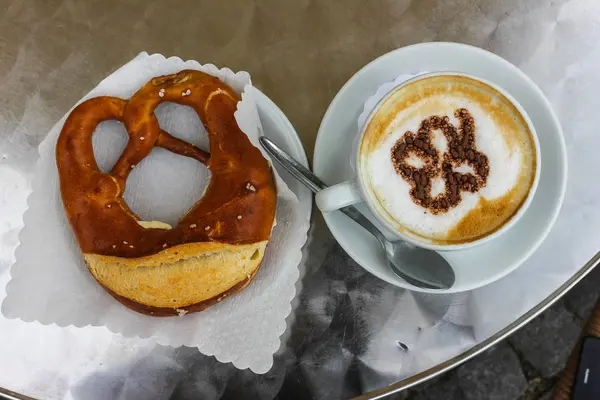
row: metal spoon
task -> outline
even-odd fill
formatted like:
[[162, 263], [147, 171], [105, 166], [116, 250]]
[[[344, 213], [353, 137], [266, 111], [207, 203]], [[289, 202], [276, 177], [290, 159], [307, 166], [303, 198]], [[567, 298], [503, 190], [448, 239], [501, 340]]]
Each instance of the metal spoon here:
[[[348, 206], [339, 210], [375, 236], [384, 248], [391, 270], [409, 283], [418, 287], [430, 289], [448, 289], [452, 287], [455, 281], [455, 274], [450, 264], [441, 256], [437, 252], [418, 247], [402, 241], [388, 241], [376, 226], [353, 206]], [[259, 140], [264, 149], [292, 175], [314, 193], [318, 192], [327, 187], [323, 182], [310, 171], [295, 160], [269, 139], [260, 136]]]

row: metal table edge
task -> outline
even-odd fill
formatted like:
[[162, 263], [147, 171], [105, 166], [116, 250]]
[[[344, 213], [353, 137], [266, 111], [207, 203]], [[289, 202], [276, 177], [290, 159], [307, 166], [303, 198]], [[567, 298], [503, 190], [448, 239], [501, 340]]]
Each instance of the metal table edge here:
[[[437, 376], [457, 367], [501, 341], [517, 331], [544, 311], [556, 302], [578, 283], [600, 263], [600, 250], [575, 274], [543, 300], [508, 326], [481, 342], [460, 354], [448, 360], [417, 374], [388, 386], [362, 395], [354, 398], [354, 400], [381, 399], [388, 396], [408, 389], [425, 382]], [[10, 400], [37, 400], [33, 398], [0, 387], [0, 398]]]
[[600, 263], [600, 250], [576, 273], [547, 297], [516, 320], [495, 334], [460, 354], [448, 360], [417, 374], [403, 380], [390, 385], [370, 392], [354, 398], [353, 400], [381, 399], [390, 395], [403, 391], [420, 384], [455, 368], [488, 349], [506, 338], [520, 329], [551, 306], [563, 296], [578, 283]]
[[0, 388], [0, 397], [1, 399], [14, 400], [37, 400], [37, 399], [20, 394], [1, 387]]

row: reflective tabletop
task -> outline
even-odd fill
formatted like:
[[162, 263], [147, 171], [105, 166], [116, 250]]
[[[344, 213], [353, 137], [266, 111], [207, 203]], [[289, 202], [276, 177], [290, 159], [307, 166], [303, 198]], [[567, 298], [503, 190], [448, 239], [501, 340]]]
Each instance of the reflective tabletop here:
[[[600, 4], [594, 0], [446, 0], [314, 1], [247, 0], [218, 1], [0, 0], [0, 298], [4, 297], [37, 157], [37, 147], [49, 130], [78, 100], [106, 76], [142, 51], [172, 55], [250, 72], [254, 85], [275, 102], [292, 121], [311, 159], [318, 128], [329, 103], [346, 81], [360, 68], [377, 57], [401, 46], [428, 41], [454, 41], [485, 48], [511, 61], [529, 75], [549, 97], [564, 127], [572, 174], [580, 176], [599, 163], [585, 149], [584, 133], [592, 135], [600, 81], [596, 74], [600, 55]], [[536, 253], [538, 263], [554, 254], [561, 271], [552, 274], [554, 288], [525, 303], [512, 320], [491, 324], [490, 332], [478, 337], [463, 326], [457, 328], [467, 340], [440, 348], [435, 356], [406, 347], [399, 336], [392, 341], [398, 352], [398, 363], [389, 363], [389, 357], [364, 356], [377, 340], [391, 340], [389, 335], [375, 335], [385, 326], [404, 323], [395, 305], [405, 292], [365, 272], [339, 247], [316, 211], [304, 253], [299, 291], [271, 371], [263, 375], [237, 369], [188, 347], [172, 348], [114, 335], [103, 328], [62, 328], [0, 318], [0, 393], [14, 397], [96, 399], [230, 399], [338, 399], [358, 396], [377, 397], [400, 391], [464, 362], [524, 325], [565, 293], [597, 264], [600, 238], [590, 233], [600, 218], [593, 205], [595, 193], [570, 175], [570, 190], [584, 195], [567, 197], [565, 207], [570, 214], [554, 227], [572, 239], [567, 253], [556, 235]], [[465, 301], [465, 295], [440, 297], [414, 296], [414, 306], [429, 325], [444, 321], [452, 305]], [[439, 359], [433, 366], [418, 360]], [[586, 221], [590, 230], [580, 229]]]

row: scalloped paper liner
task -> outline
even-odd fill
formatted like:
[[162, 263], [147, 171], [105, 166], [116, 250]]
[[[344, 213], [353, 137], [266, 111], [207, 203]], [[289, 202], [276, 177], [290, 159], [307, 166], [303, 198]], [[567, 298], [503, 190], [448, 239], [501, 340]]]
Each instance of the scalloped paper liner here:
[[[278, 191], [277, 222], [263, 264], [254, 281], [245, 290], [202, 312], [181, 317], [155, 318], [139, 314], [124, 307], [104, 291], [89, 274], [64, 213], [60, 199], [54, 151], [57, 138], [68, 113], [54, 126], [38, 149], [40, 155], [24, 221], [24, 227], [19, 235], [20, 243], [15, 253], [16, 261], [11, 270], [11, 279], [6, 287], [7, 295], [2, 304], [2, 314], [9, 319], [18, 318], [26, 322], [37, 321], [45, 325], [54, 324], [64, 327], [106, 326], [110, 331], [124, 336], [152, 340], [163, 345], [197, 347], [202, 354], [213, 355], [221, 362], [231, 362], [239, 369], [249, 368], [256, 373], [265, 373], [272, 367], [274, 354], [280, 346], [280, 337], [286, 328], [286, 318], [291, 311], [291, 302], [295, 295], [295, 284], [299, 275], [298, 266], [302, 258], [301, 249], [307, 238], [310, 216], [301, 206], [297, 198], [277, 174], [276, 179]], [[166, 58], [159, 54], [148, 55], [144, 52], [106, 78], [79, 102], [98, 95], [110, 95], [127, 98], [152, 77], [176, 72], [185, 69], [197, 69], [219, 77], [241, 94], [242, 99], [235, 114], [239, 126], [258, 149], [258, 138], [262, 133], [258, 112], [252, 95], [250, 75], [245, 72], [234, 72], [227, 68], [219, 69], [212, 64], [202, 65], [195, 61], [184, 61], [176, 57]]]

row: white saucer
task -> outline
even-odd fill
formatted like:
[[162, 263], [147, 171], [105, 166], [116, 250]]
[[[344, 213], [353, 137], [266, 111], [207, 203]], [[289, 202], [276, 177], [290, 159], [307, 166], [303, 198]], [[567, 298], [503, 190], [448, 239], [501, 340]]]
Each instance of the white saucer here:
[[[352, 156], [352, 143], [357, 133], [357, 120], [363, 109], [365, 100], [375, 92], [380, 85], [393, 80], [402, 74], [413, 74], [423, 71], [456, 71], [470, 74], [492, 81], [514, 96], [527, 112], [535, 127], [539, 139], [542, 159], [539, 185], [530, 207], [520, 220], [505, 234], [490, 242], [467, 250], [440, 253], [453, 265], [456, 275], [455, 285], [444, 293], [462, 292], [486, 285], [504, 276], [517, 268], [537, 249], [549, 232], [558, 214], [565, 194], [567, 175], [566, 148], [560, 124], [544, 94], [527, 76], [516, 67], [500, 57], [479, 48], [455, 43], [424, 43], [398, 49], [380, 57], [358, 71], [341, 89], [331, 103], [321, 123], [316, 142], [313, 161], [313, 172], [328, 184], [335, 184], [355, 177], [348, 158]], [[417, 291], [436, 293], [441, 291], [417, 288], [396, 276], [388, 267], [380, 244], [368, 233], [338, 211], [324, 214], [325, 220], [335, 238], [349, 255], [364, 268], [378, 277], [397, 286]], [[368, 209], [363, 205], [358, 208], [371, 219]]]
[[[254, 96], [259, 113], [264, 135], [268, 138], [272, 140], [304, 166], [308, 167], [308, 160], [302, 144], [299, 137], [292, 124], [277, 105], [258, 89], [254, 87]], [[312, 193], [278, 164], [274, 162], [274, 166], [281, 177], [292, 191], [295, 193], [306, 212], [310, 214], [312, 207]]]

